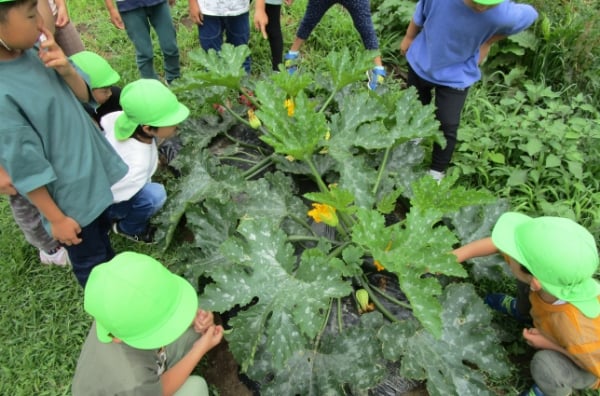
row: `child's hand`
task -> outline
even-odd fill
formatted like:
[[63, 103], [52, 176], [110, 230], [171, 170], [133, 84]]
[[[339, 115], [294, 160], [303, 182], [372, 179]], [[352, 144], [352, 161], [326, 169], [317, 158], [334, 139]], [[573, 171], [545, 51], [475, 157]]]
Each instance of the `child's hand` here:
[[69, 17], [67, 8], [65, 4], [64, 3], [60, 5], [57, 2], [57, 10], [56, 21], [55, 23], [56, 27], [63, 27], [68, 24], [69, 20]]
[[254, 25], [256, 29], [257, 30], [261, 31], [262, 35], [264, 39], [267, 39], [268, 37], [266, 30], [266, 26], [268, 25], [268, 17], [266, 13], [263, 9], [258, 9], [255, 11], [254, 20]]
[[125, 30], [125, 27], [120, 14], [118, 10], [114, 8], [109, 10], [110, 18], [113, 25], [117, 28], [121, 30]]
[[293, 2], [293, 0], [284, 0], [284, 2], [286, 5], [287, 6], [291, 6]]
[[203, 25], [203, 15], [200, 9], [200, 7], [197, 1], [198, 0], [189, 0], [189, 14], [191, 19], [195, 24], [199, 25]]
[[40, 43], [38, 55], [46, 67], [55, 69], [62, 77], [75, 71], [62, 50], [55, 41], [53, 36], [50, 31], [43, 27], [41, 30], [46, 39]]
[[0, 194], [14, 195], [18, 194], [12, 183], [12, 180], [3, 167], [0, 166]]
[[77, 222], [73, 219], [69, 217], [65, 216], [63, 218], [57, 221], [50, 223], [52, 235], [56, 240], [63, 244], [68, 246], [75, 245], [81, 243], [82, 239], [77, 235], [81, 232], [81, 228]]
[[198, 309], [196, 316], [193, 322], [193, 327], [195, 332], [200, 334], [204, 334], [209, 327], [214, 326], [214, 318], [213, 313], [209, 311], [205, 311], [201, 309]]
[[204, 333], [194, 344], [194, 348], [199, 348], [205, 353], [220, 343], [223, 337], [223, 327], [219, 325], [217, 326], [213, 325], [208, 327]]
[[549, 343], [554, 344], [553, 342], [549, 340], [542, 334], [541, 334], [537, 328], [524, 328], [523, 331], [523, 336], [528, 344], [533, 347], [537, 349], [549, 349]]
[[409, 37], [405, 36], [401, 42], [400, 47], [400, 49], [401, 55], [405, 56], [408, 50], [414, 39]]

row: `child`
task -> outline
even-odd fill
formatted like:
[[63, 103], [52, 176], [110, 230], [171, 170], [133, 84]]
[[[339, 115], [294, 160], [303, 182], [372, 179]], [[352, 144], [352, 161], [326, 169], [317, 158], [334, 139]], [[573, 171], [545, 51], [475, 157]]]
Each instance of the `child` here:
[[435, 93], [436, 117], [441, 124], [440, 129], [443, 133], [446, 141], [446, 147], [434, 144], [430, 173], [438, 181], [442, 179], [451, 159], [456, 143], [461, 112], [471, 85], [480, 79], [480, 71], [478, 66], [486, 57], [492, 44], [529, 27], [537, 18], [537, 11], [529, 5], [516, 4], [509, 0], [419, 0], [417, 6], [400, 46], [401, 53], [406, 56], [408, 63], [408, 85], [416, 87], [421, 103], [430, 104], [433, 90]]
[[191, 374], [202, 357], [222, 340], [223, 328], [214, 324], [212, 313], [198, 309], [198, 297], [193, 287], [184, 279], [171, 273], [161, 263], [146, 255], [125, 251], [108, 262], [96, 267], [91, 273], [84, 295], [84, 308], [95, 320], [82, 348], [72, 384], [72, 395], [77, 396], [116, 395], [185, 395], [208, 396], [208, 388], [203, 378]]
[[70, 57], [71, 61], [90, 77], [90, 86], [93, 97], [98, 106], [94, 108], [86, 105], [84, 107], [88, 113], [99, 126], [102, 117], [109, 113], [121, 110], [119, 101], [121, 89], [114, 85], [120, 80], [120, 76], [110, 65], [106, 60], [97, 54], [89, 51], [82, 51]]
[[531, 316], [534, 327], [523, 329], [523, 336], [529, 345], [539, 350], [535, 354], [531, 363], [531, 371], [535, 385], [520, 395], [568, 395], [575, 389], [597, 389], [600, 385], [600, 284], [593, 278], [598, 268], [598, 253], [594, 238], [585, 228], [566, 218], [550, 217], [531, 218], [520, 213], [505, 213], [499, 219], [492, 232], [492, 237], [476, 241], [454, 251], [459, 261], [472, 257], [489, 254], [494, 251], [502, 252], [505, 256], [511, 271], [518, 280], [528, 285], [530, 289]]
[[116, 9], [112, 0], [105, 0], [105, 4], [109, 12], [112, 23], [119, 29], [125, 29], [136, 50], [136, 60], [139, 72], [142, 78], [158, 79], [153, 64], [153, 47], [150, 34], [150, 24], [153, 27], [158, 37], [159, 43], [163, 56], [166, 83], [169, 85], [180, 76], [179, 50], [177, 45], [175, 28], [172, 19], [169, 6], [175, 4], [174, 0], [153, 0], [118, 0]]
[[[98, 130], [81, 106], [81, 102], [90, 102], [91, 96], [86, 82], [67, 59], [49, 31], [42, 26], [42, 19], [37, 11], [35, 0], [0, 0], [0, 84], [2, 91], [0, 95], [0, 162], [18, 193], [27, 198], [44, 217], [46, 229], [56, 240], [66, 246], [76, 278], [83, 287], [92, 268], [99, 263], [110, 260], [114, 255], [107, 232], [111, 224], [105, 219], [105, 210], [112, 202], [111, 185], [125, 175], [127, 168]], [[42, 32], [48, 39], [40, 44], [39, 50], [34, 47]]]
[[[282, 0], [255, 0], [254, 24], [256, 29], [261, 31], [263, 38], [268, 39], [272, 57], [272, 71], [278, 71], [278, 66], [282, 63], [283, 51], [283, 37], [281, 29], [280, 19]], [[293, 0], [286, 0], [285, 2], [288, 6], [292, 4]]]
[[165, 188], [160, 184], [149, 181], [158, 166], [158, 154], [156, 140], [168, 138], [175, 134], [177, 125], [188, 117], [189, 109], [178, 101], [174, 94], [158, 80], [142, 79], [124, 86], [120, 100], [123, 111], [107, 114], [101, 119], [101, 124], [106, 134], [106, 138], [129, 167], [127, 174], [111, 187], [115, 203], [108, 209], [108, 215], [113, 223], [112, 229], [114, 233], [135, 241], [147, 243], [153, 242], [153, 228], [149, 226], [148, 221], [164, 204], [166, 197]]
[[[352, 18], [355, 27], [360, 35], [364, 45], [367, 50], [378, 50], [379, 46], [377, 36], [372, 22], [370, 4], [370, 0], [308, 0], [306, 11], [296, 34], [296, 37], [289, 51], [285, 56], [285, 64], [286, 68], [290, 74], [294, 73], [297, 69], [298, 65], [300, 48], [320, 21], [324, 15], [334, 4], [338, 3], [348, 10]], [[367, 72], [368, 82], [368, 88], [374, 90], [384, 82], [386, 73], [381, 60], [381, 56], [379, 55], [374, 58], [375, 67], [371, 70]]]
[[[213, 49], [220, 52], [223, 40], [223, 32], [226, 36], [226, 42], [236, 46], [243, 45], [247, 45], [249, 41], [249, 0], [218, 1], [218, 0], [189, 0], [189, 11], [190, 17], [194, 23], [198, 25], [199, 39], [202, 48], [206, 51]], [[250, 72], [250, 56], [245, 61], [243, 66], [248, 75]]]

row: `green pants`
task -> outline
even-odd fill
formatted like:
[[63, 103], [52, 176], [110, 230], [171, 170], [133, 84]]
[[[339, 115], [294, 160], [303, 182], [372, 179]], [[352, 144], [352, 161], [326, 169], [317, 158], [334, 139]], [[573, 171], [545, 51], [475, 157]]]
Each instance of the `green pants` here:
[[597, 381], [597, 377], [591, 373], [582, 369], [566, 356], [559, 352], [548, 350], [541, 350], [536, 352], [531, 362], [531, 373], [535, 382], [545, 396], [567, 396], [571, 394], [573, 390], [579, 390], [588, 389]]

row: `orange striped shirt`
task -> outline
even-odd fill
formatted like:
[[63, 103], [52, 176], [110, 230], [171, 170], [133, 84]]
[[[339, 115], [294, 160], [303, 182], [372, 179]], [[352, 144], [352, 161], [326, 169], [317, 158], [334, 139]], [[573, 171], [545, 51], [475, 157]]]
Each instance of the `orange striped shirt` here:
[[[529, 296], [532, 306], [530, 313], [536, 328], [545, 336], [564, 349], [570, 354], [570, 358], [582, 368], [598, 377], [600, 376], [600, 316], [592, 319], [585, 316], [574, 306], [568, 303], [553, 305], [543, 301], [537, 292], [531, 292]], [[600, 388], [600, 378], [594, 384], [595, 389]]]

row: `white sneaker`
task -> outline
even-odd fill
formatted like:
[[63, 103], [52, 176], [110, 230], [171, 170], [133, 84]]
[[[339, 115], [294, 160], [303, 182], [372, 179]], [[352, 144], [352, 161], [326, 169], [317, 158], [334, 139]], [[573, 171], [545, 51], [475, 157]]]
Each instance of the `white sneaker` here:
[[446, 173], [438, 171], [431, 169], [430, 169], [428, 173], [435, 181], [439, 184], [444, 177]]
[[67, 266], [71, 264], [70, 261], [67, 250], [63, 247], [59, 247], [57, 251], [53, 254], [49, 254], [40, 249], [39, 254], [41, 263], [48, 265]]

